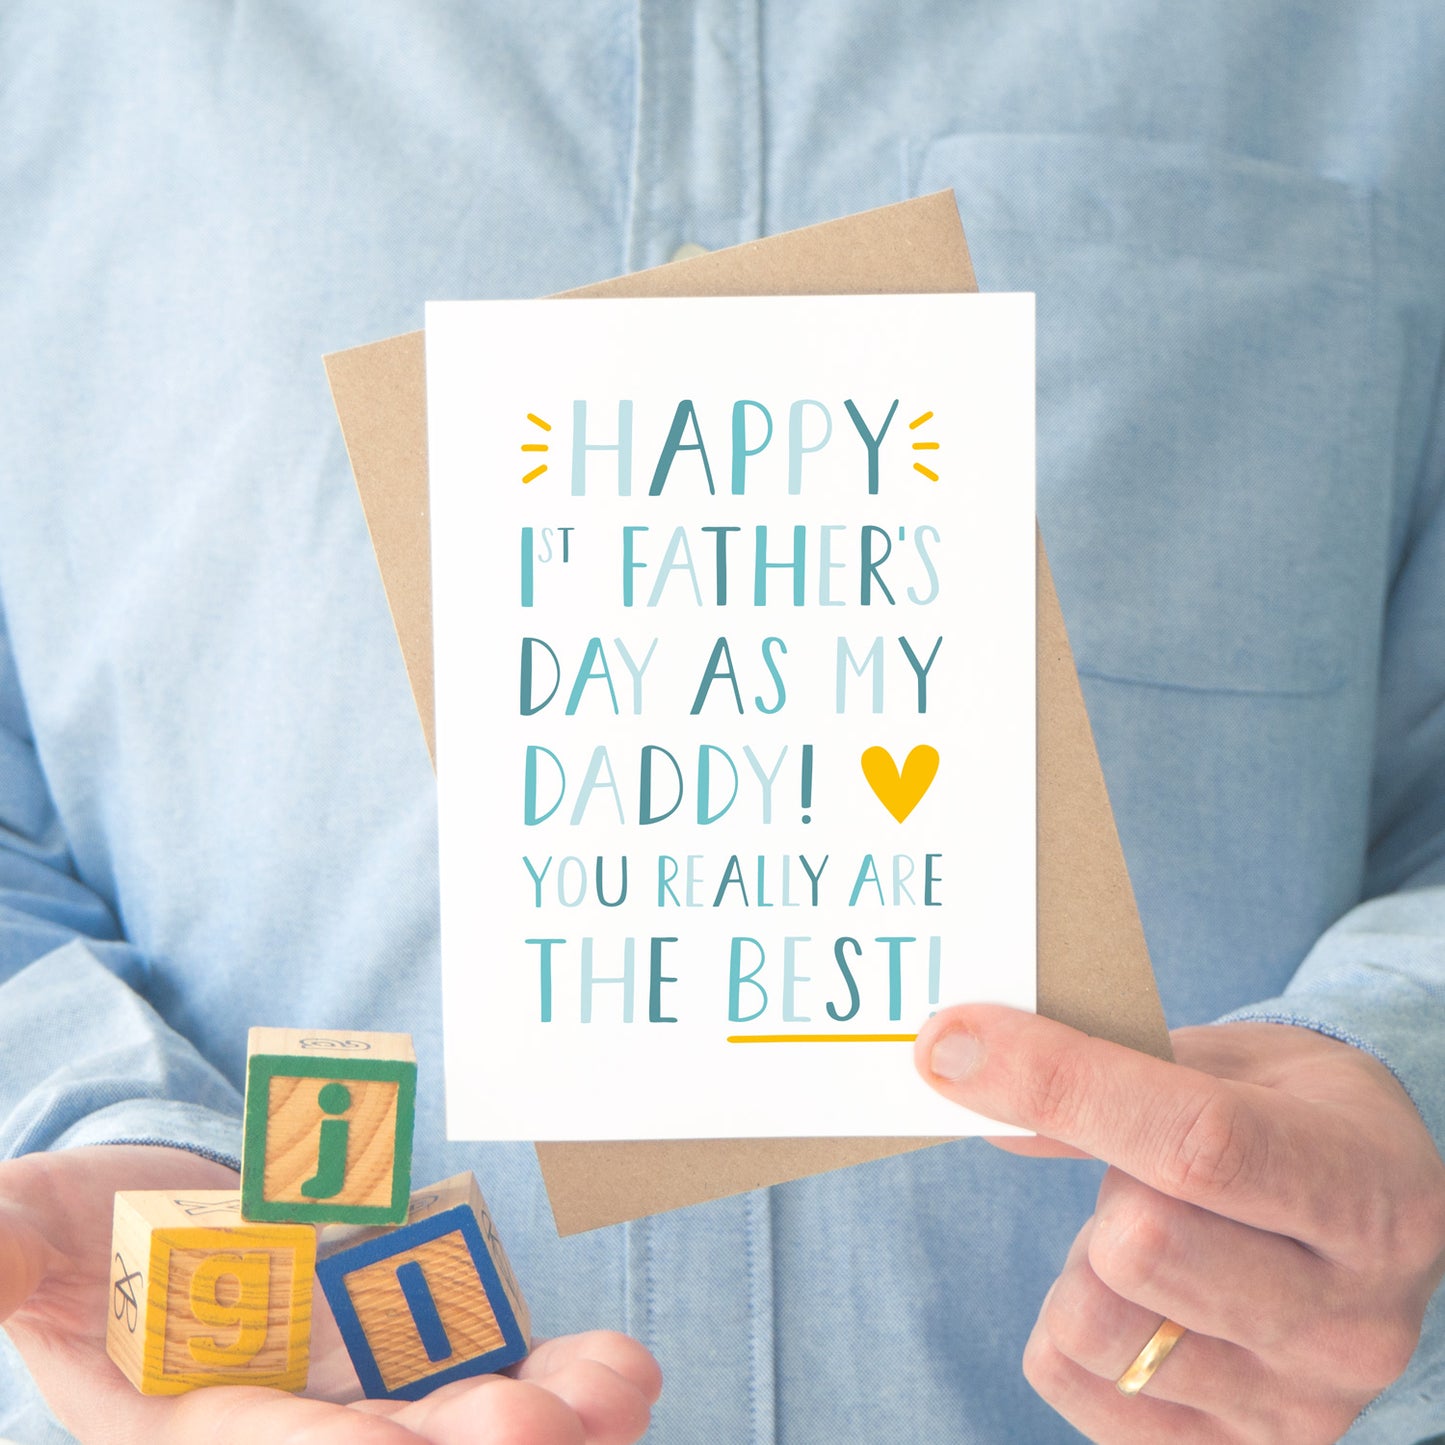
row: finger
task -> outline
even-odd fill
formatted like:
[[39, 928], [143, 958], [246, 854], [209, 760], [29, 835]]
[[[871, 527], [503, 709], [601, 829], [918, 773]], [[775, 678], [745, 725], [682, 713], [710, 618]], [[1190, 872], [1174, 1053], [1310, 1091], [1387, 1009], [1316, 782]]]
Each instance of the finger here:
[[[1129, 1368], [1166, 1318], [1119, 1298], [1101, 1284], [1085, 1262], [1061, 1276], [1041, 1312], [1034, 1331], [1045, 1336], [1052, 1347], [1075, 1364], [1112, 1386]], [[1237, 1347], [1191, 1330], [1183, 1336], [1144, 1387], [1150, 1398], [1185, 1406], [1235, 1423], [1253, 1418], [1257, 1407], [1278, 1394], [1278, 1385], [1256, 1358]]]
[[[1110, 1366], [1101, 1375], [1067, 1357], [1043, 1330], [1036, 1330], [1025, 1348], [1024, 1372], [1031, 1385], [1051, 1406], [1093, 1440], [1119, 1445], [1238, 1445], [1239, 1441], [1338, 1440], [1358, 1414], [1363, 1399], [1347, 1403], [1264, 1387], [1256, 1390], [1253, 1413], [1242, 1411], [1229, 1391], [1241, 1383], [1222, 1368], [1217, 1378], [1218, 1394], [1211, 1396], [1207, 1341], [1186, 1334], [1137, 1395], [1125, 1396], [1116, 1388]], [[1202, 1383], [1195, 1392], [1207, 1402], [1202, 1410], [1168, 1397], [1183, 1390], [1180, 1381], [1187, 1368], [1186, 1344], [1194, 1348], [1194, 1363]]]
[[411, 1437], [441, 1445], [589, 1445], [583, 1423], [561, 1396], [539, 1385], [502, 1376], [489, 1376], [454, 1382], [416, 1401], [403, 1404], [390, 1415], [391, 1422], [411, 1432]]
[[[427, 1436], [418, 1435], [404, 1424], [354, 1408], [305, 1399], [267, 1389], [244, 1387], [228, 1387], [196, 1390], [173, 1399], [144, 1400], [146, 1411], [133, 1417], [138, 1427], [126, 1439], [126, 1445], [195, 1445], [199, 1440], [211, 1445], [287, 1445], [304, 1440], [305, 1445], [416, 1445]], [[91, 1439], [116, 1439], [114, 1428], [105, 1424]]]
[[1237, 1445], [1238, 1436], [1221, 1422], [1197, 1410], [1142, 1393], [1132, 1397], [1121, 1396], [1114, 1385], [1066, 1358], [1041, 1331], [1030, 1338], [1024, 1353], [1023, 1372], [1030, 1385], [1054, 1409], [1091, 1440], [1107, 1441], [1109, 1445], [1157, 1445], [1164, 1441], [1185, 1445]]
[[53, 1253], [49, 1245], [17, 1208], [0, 1203], [0, 1324], [8, 1319], [27, 1302], [40, 1286]]
[[1087, 1260], [1092, 1272], [1111, 1292], [1139, 1308], [1145, 1316], [1167, 1316], [1195, 1331], [1228, 1342], [1269, 1359], [1301, 1355], [1300, 1342], [1314, 1338], [1317, 1327], [1333, 1318], [1338, 1292], [1335, 1269], [1292, 1239], [1260, 1231], [1159, 1193], [1114, 1169], [1103, 1180], [1090, 1233]]
[[[1033, 1334], [1042, 1334], [1057, 1351], [1082, 1368], [1113, 1385], [1125, 1372], [1161, 1325], [1161, 1314], [1120, 1297], [1101, 1280], [1091, 1266], [1089, 1253], [1097, 1222], [1093, 1219], [1082, 1230], [1059, 1277], [1041, 1305]], [[1253, 1420], [1279, 1395], [1279, 1383], [1255, 1356], [1237, 1346], [1189, 1328], [1144, 1387], [1151, 1398], [1178, 1404], [1234, 1421]], [[1164, 1316], [1186, 1325], [1175, 1313]]]
[[553, 1373], [578, 1360], [592, 1360], [607, 1366], [632, 1383], [650, 1404], [656, 1403], [662, 1388], [662, 1374], [657, 1362], [644, 1346], [630, 1337], [615, 1331], [597, 1330], [533, 1342], [532, 1349], [526, 1358], [508, 1372], [521, 1379], [536, 1379]]
[[661, 1394], [661, 1372], [651, 1354], [637, 1341], [613, 1331], [594, 1331], [534, 1343], [529, 1355], [510, 1372], [556, 1393], [576, 1411], [593, 1445], [625, 1445], [641, 1437], [649, 1423], [651, 1408]]
[[38, 1290], [49, 1273], [60, 1270], [67, 1257], [52, 1243], [45, 1226], [46, 1219], [53, 1219], [60, 1201], [51, 1178], [50, 1156], [33, 1155], [0, 1163], [0, 1322], [11, 1318]]
[[606, 1365], [594, 1360], [578, 1360], [562, 1369], [536, 1379], [535, 1385], [558, 1396], [576, 1415], [583, 1427], [588, 1445], [630, 1445], [642, 1437], [650, 1422], [651, 1404], [636, 1385]]
[[1358, 1162], [1358, 1142], [1329, 1113], [1274, 1089], [1222, 1080], [1088, 1036], [1053, 1020], [996, 1005], [975, 1005], [944, 1010], [925, 1023], [916, 1042], [915, 1062], [926, 1081], [942, 1094], [969, 1109], [1071, 1145], [1112, 1164], [1162, 1192], [1248, 1224], [1323, 1245], [1349, 1228], [1347, 1212]]

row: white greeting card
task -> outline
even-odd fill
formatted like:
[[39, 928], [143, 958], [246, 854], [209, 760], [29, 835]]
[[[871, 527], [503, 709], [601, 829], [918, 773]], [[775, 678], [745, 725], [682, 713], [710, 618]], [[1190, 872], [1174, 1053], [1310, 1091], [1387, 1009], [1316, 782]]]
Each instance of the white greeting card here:
[[427, 308], [427, 369], [448, 1130], [452, 1138], [546, 1140], [1003, 1132], [939, 1099], [912, 1070], [910, 1038], [934, 1008], [975, 999], [1035, 1006], [1033, 297], [994, 294], [431, 303]]

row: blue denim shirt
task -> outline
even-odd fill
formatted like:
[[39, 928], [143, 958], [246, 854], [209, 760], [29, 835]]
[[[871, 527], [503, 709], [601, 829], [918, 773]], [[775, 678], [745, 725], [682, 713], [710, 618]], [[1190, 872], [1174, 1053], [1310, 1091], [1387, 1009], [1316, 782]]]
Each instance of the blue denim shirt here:
[[[1024, 1161], [962, 1143], [559, 1242], [530, 1149], [443, 1142], [433, 779], [319, 361], [322, 353], [419, 326], [426, 297], [540, 295], [667, 260], [682, 242], [718, 248], [950, 185], [955, 189], [982, 286], [1038, 293], [1040, 515], [1170, 1023], [1245, 1016], [1300, 1021], [1378, 1053], [1445, 1138], [1445, 442], [1439, 397], [1445, 305], [1445, 10], [1434, 0], [1025, 3], [703, 0], [201, 5], [11, 2], [0, 15], [0, 1142], [7, 1153], [121, 1139], [158, 1139], [234, 1159], [247, 1025], [332, 1023], [412, 1031], [421, 1061], [415, 1178], [477, 1170], [544, 1334], [610, 1324], [646, 1340], [668, 1377], [652, 1438], [668, 1442], [1064, 1441], [1079, 1438], [1030, 1393], [1017, 1362], [1040, 1299], [1091, 1206], [1099, 1171], [1089, 1163]], [[1401, 1445], [1445, 1422], [1445, 1312], [1437, 1296], [1416, 1361], [1348, 1438]], [[8, 1357], [0, 1361], [0, 1432], [30, 1443], [64, 1440]]]

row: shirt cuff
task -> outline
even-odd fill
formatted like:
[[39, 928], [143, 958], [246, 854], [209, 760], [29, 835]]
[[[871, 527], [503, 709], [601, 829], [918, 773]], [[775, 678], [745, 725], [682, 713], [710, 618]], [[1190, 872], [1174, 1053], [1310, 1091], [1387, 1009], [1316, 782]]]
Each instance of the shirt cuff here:
[[60, 1134], [48, 1147], [55, 1149], [121, 1144], [171, 1147], [187, 1151], [240, 1172], [242, 1121], [199, 1105], [184, 1102], [137, 1099], [119, 1103], [94, 1111]]
[[[1391, 895], [1358, 906], [1327, 931], [1307, 956], [1282, 996], [1235, 1010], [1217, 1022], [1257, 1021], [1305, 1027], [1363, 1050], [1387, 1067], [1414, 1103], [1441, 1154], [1445, 1156], [1445, 954], [1445, 888], [1435, 887]], [[1445, 1396], [1445, 1286], [1440, 1287], [1426, 1310], [1420, 1345], [1403, 1377], [1368, 1405], [1346, 1437], [1352, 1445], [1388, 1445], [1421, 1438], [1439, 1428]]]
[[[1347, 916], [1320, 940], [1282, 996], [1248, 1005], [1224, 1016], [1219, 1022], [1260, 1021], [1301, 1026], [1349, 1044], [1372, 1055], [1390, 1070], [1417, 1108], [1443, 1156], [1445, 1152], [1445, 984], [1445, 906], [1441, 910], [1438, 935], [1401, 931], [1384, 932], [1364, 924], [1384, 922], [1391, 910], [1368, 903]], [[1445, 889], [1431, 889], [1436, 906], [1445, 905]]]

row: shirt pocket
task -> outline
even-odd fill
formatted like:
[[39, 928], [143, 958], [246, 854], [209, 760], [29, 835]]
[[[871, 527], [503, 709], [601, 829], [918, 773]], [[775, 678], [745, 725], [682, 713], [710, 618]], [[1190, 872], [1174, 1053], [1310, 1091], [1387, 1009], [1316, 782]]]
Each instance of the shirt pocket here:
[[1368, 384], [1372, 335], [1372, 203], [1368, 191], [1286, 166], [1193, 146], [1121, 138], [1048, 135], [947, 135], [910, 149], [910, 182], [917, 192], [954, 189], [981, 288], [1037, 293], [1039, 515], [1080, 671], [1100, 678], [1248, 694], [1316, 694], [1335, 690], [1366, 655], [1359, 609], [1377, 605], [1387, 520], [1379, 417]]

